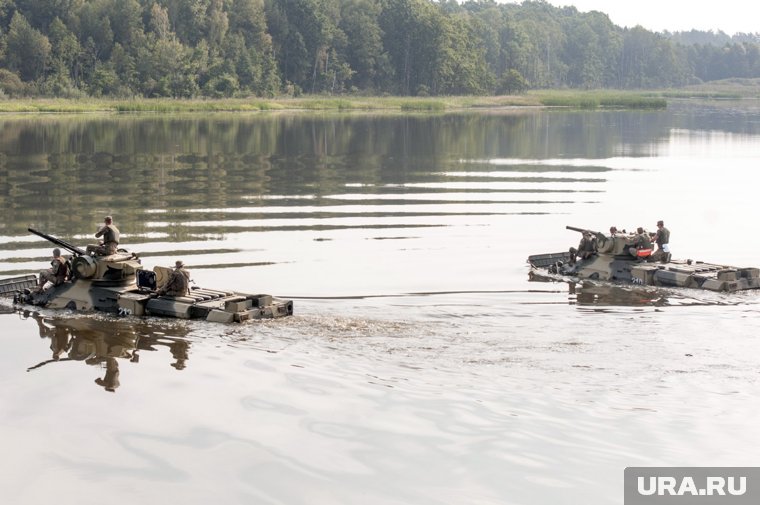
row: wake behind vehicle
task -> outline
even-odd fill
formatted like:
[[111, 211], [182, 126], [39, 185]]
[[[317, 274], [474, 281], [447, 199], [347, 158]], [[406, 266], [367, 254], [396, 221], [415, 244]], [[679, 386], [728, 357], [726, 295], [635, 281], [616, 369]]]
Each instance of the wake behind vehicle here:
[[192, 288], [186, 296], [175, 296], [161, 295], [157, 289], [167, 281], [171, 273], [171, 268], [157, 266], [151, 271], [145, 270], [136, 254], [120, 249], [114, 254], [106, 256], [89, 255], [77, 246], [30, 228], [29, 231], [73, 253], [68, 259], [70, 276], [67, 281], [40, 292], [36, 290], [39, 280], [36, 275], [28, 275], [0, 281], [0, 295], [13, 295], [15, 305], [32, 305], [57, 309], [88, 311], [92, 310], [140, 316], [150, 315], [189, 319], [202, 319], [215, 322], [241, 322], [250, 319], [272, 318], [293, 315], [293, 302], [263, 294], [252, 294], [212, 289]]
[[[634, 256], [629, 253], [633, 236], [625, 234], [605, 235], [599, 232], [590, 232], [596, 238], [596, 251], [587, 258], [575, 260], [575, 253], [565, 252], [532, 255], [527, 259], [531, 269], [529, 275], [532, 280], [557, 280], [574, 281], [586, 279], [625, 283], [647, 286], [659, 286], [693, 288], [721, 292], [733, 292], [752, 289], [760, 289], [760, 268], [743, 268], [691, 260], [672, 260], [669, 254], [665, 256], [665, 261], [654, 261], [648, 256]], [[588, 231], [581, 228], [568, 226], [565, 228], [579, 232]]]

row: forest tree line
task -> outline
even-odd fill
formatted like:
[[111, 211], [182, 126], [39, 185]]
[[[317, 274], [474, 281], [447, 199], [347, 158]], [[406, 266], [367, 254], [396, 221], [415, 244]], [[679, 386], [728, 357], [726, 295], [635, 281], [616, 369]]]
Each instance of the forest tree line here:
[[522, 3], [497, 3], [493, 0], [341, 0], [0, 0], [0, 96], [212, 97], [298, 95], [304, 93], [337, 94], [454, 95], [518, 93], [530, 88], [629, 89], [666, 88], [734, 77], [747, 78], [760, 77], [760, 39], [757, 34], [741, 34], [730, 37], [721, 32], [654, 33], [640, 27], [620, 28], [601, 12], [580, 12], [574, 7], [557, 8], [542, 0], [529, 0]]

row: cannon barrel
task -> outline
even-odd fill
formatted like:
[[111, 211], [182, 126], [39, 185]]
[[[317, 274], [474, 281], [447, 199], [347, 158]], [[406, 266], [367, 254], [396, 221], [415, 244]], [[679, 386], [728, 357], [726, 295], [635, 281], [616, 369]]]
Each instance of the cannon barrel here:
[[36, 230], [32, 228], [28, 228], [28, 231], [45, 239], [67, 250], [76, 255], [81, 256], [87, 255], [85, 251], [63, 240], [41, 232]]
[[599, 232], [593, 231], [583, 228], [581, 228], [570, 226], [568, 225], [567, 227], [566, 225], [566, 229], [582, 233], [586, 231], [588, 231], [595, 236], [604, 235]]
[[586, 231], [590, 232], [596, 239], [596, 248], [597, 252], [607, 253], [613, 250], [615, 239], [614, 241], [614, 237], [607, 237], [602, 233], [597, 231], [593, 231], [581, 228], [570, 226], [566, 226], [566, 229], [582, 233]]

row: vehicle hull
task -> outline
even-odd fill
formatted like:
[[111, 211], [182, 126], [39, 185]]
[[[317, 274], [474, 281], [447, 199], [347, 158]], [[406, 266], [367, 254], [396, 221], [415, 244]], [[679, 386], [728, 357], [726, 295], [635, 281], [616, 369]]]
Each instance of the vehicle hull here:
[[[293, 315], [293, 305], [292, 301], [261, 294], [255, 294], [199, 288], [190, 290], [189, 295], [178, 297], [161, 295], [138, 288], [134, 283], [122, 286], [104, 286], [88, 280], [76, 280], [49, 289], [40, 294], [28, 289], [15, 293], [14, 303], [21, 305], [32, 305], [56, 309], [65, 309], [77, 311], [98, 311], [116, 313], [124, 315], [170, 317], [185, 319], [203, 319], [216, 322], [241, 322], [250, 319], [273, 318]], [[13, 278], [2, 282], [13, 282]]]
[[531, 277], [545, 277], [555, 276], [559, 279], [581, 280], [586, 279], [626, 283], [647, 286], [660, 286], [702, 289], [719, 292], [732, 292], [755, 289], [760, 289], [760, 268], [743, 268], [692, 260], [672, 260], [665, 262], [654, 262], [628, 256], [599, 253], [573, 263], [569, 253], [550, 253], [530, 256], [527, 261], [531, 266]]

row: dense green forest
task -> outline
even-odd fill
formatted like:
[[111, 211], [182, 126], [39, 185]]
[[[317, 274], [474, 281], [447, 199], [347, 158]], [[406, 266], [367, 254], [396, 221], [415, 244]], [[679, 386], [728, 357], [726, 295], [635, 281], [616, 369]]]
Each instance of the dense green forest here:
[[398, 95], [477, 95], [518, 93], [530, 88], [625, 89], [668, 88], [733, 77], [760, 77], [760, 39], [757, 34], [727, 35], [721, 32], [656, 33], [640, 28], [620, 28], [601, 12], [582, 13], [573, 7], [557, 8], [542, 0], [500, 4], [492, 0], [267, 0], [0, 0], [0, 96], [99, 97], [209, 97], [298, 95], [304, 93]]

